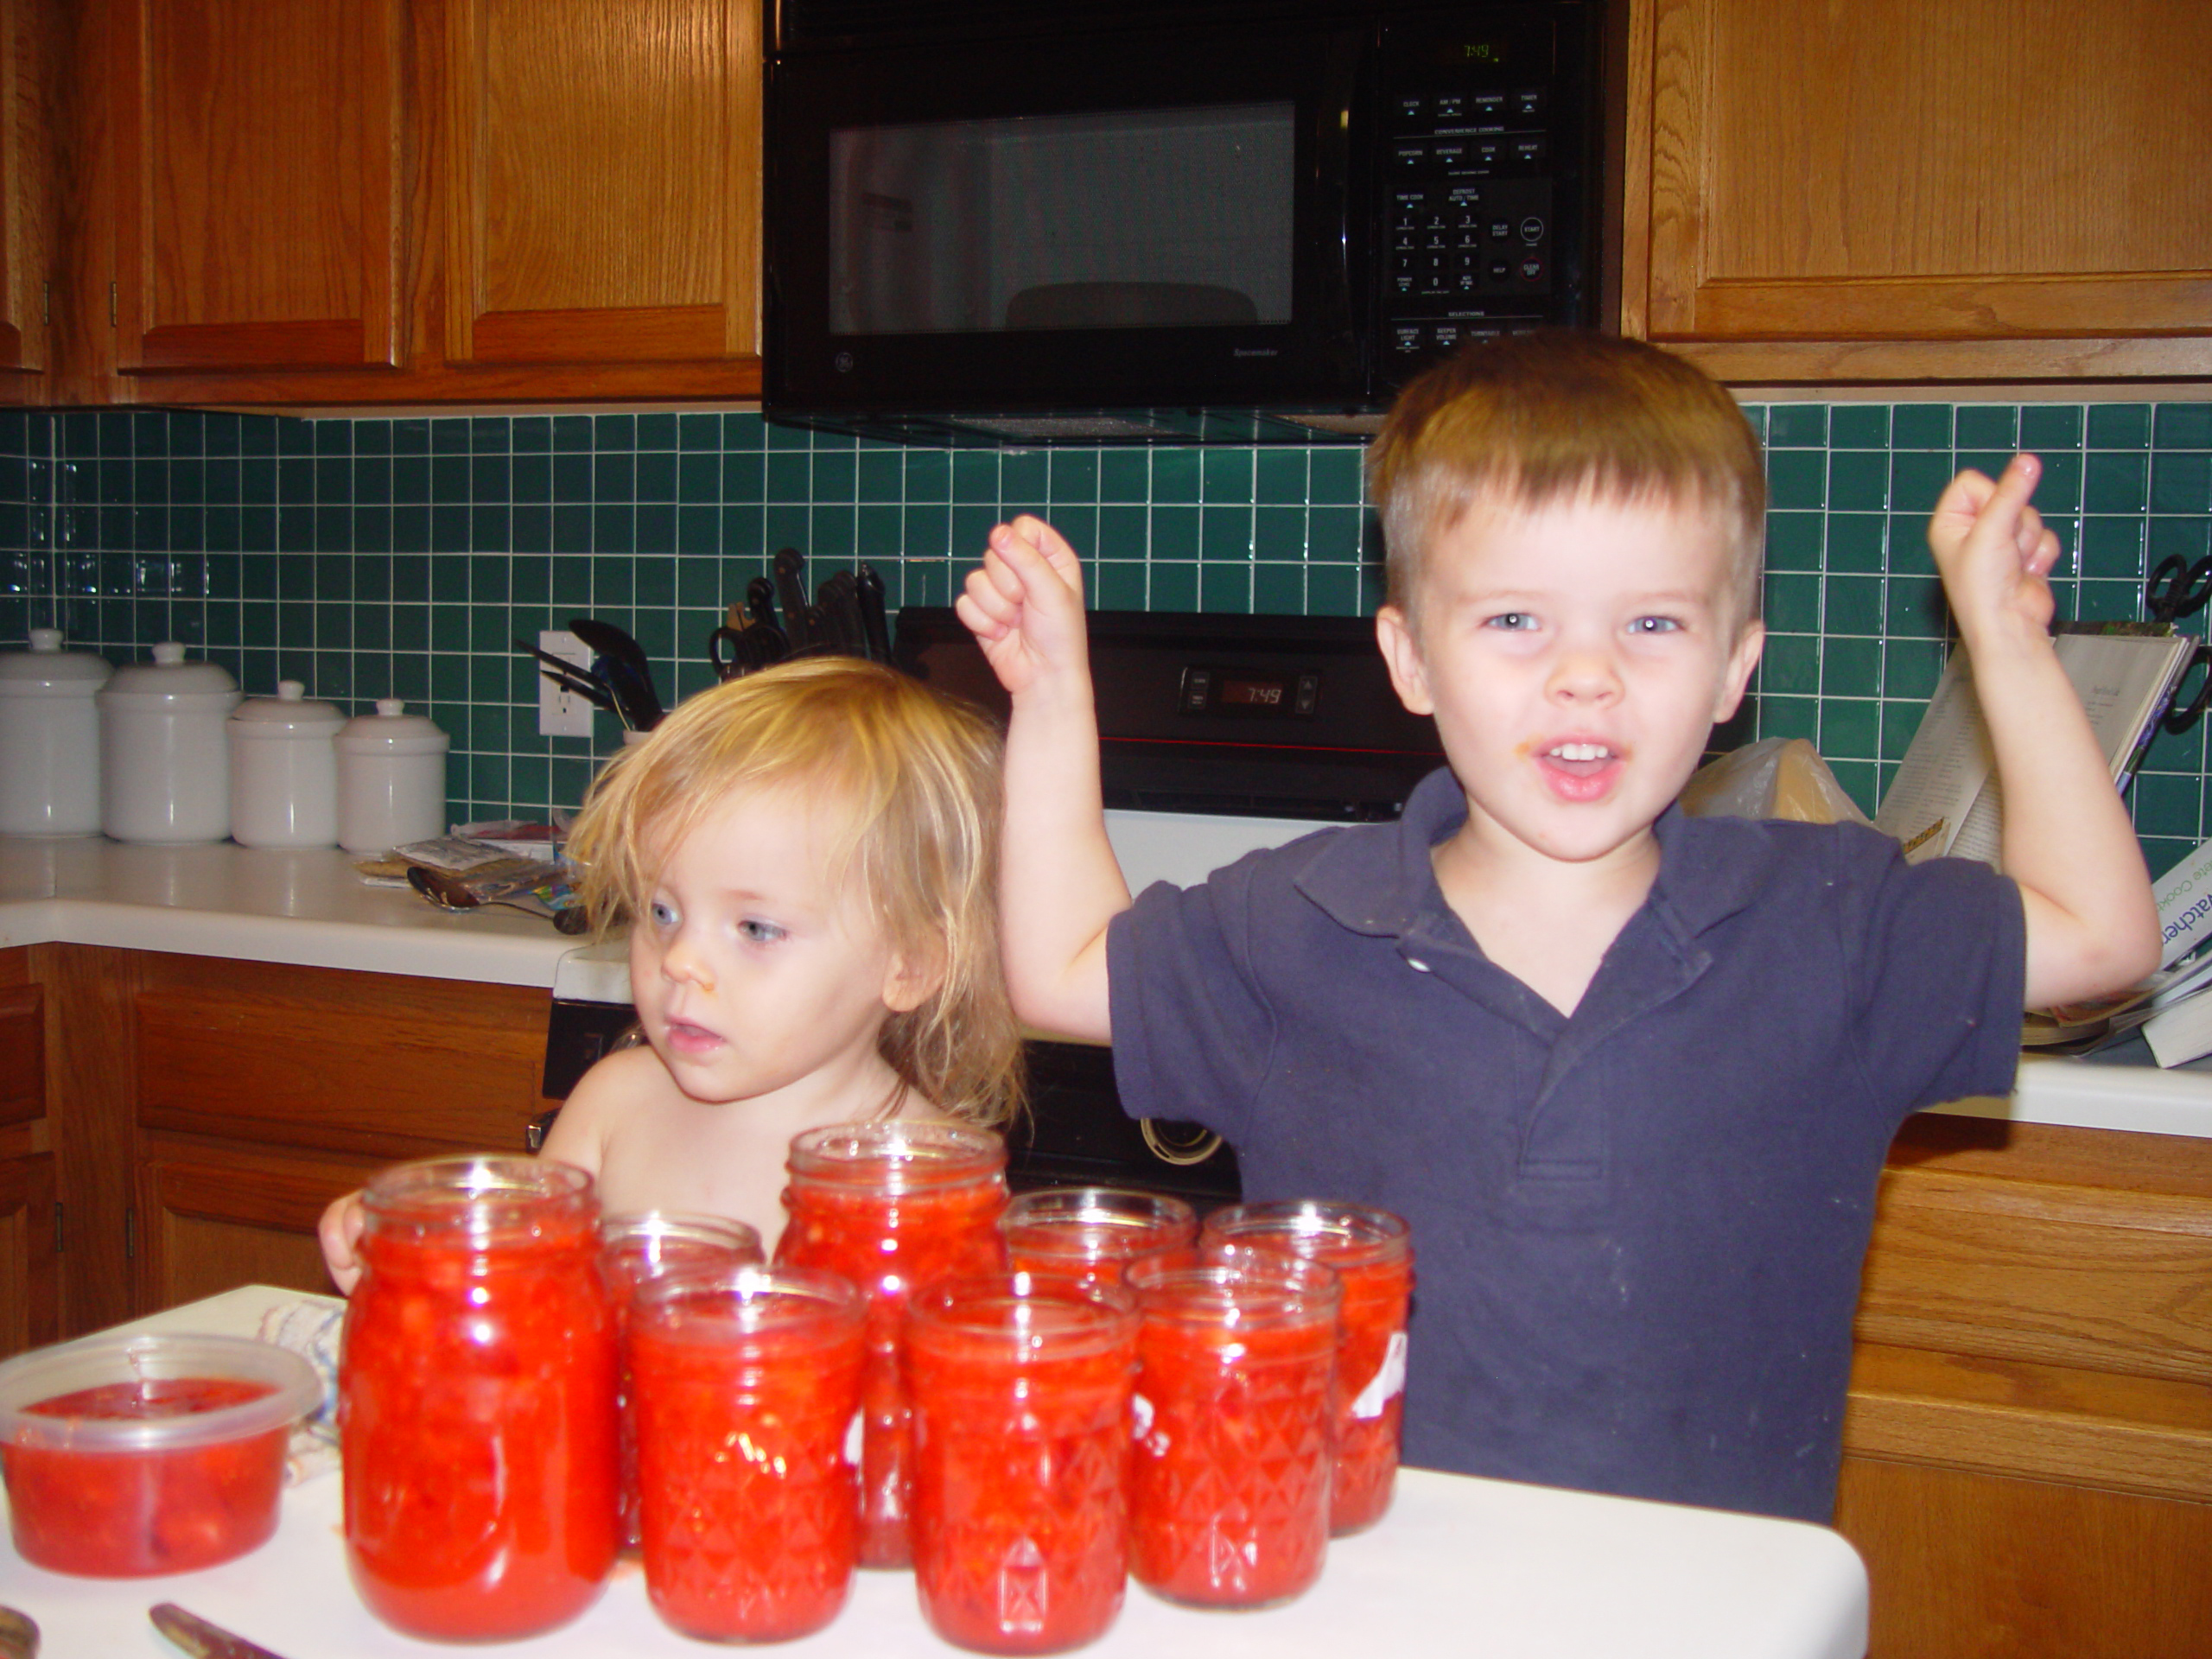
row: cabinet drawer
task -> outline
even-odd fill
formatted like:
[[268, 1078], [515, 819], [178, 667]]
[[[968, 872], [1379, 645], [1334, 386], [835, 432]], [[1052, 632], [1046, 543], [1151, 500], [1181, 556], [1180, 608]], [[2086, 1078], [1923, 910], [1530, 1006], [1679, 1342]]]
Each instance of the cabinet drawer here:
[[422, 1010], [382, 1007], [365, 995], [348, 1006], [207, 995], [166, 988], [143, 992], [136, 1001], [138, 1124], [145, 1128], [396, 1159], [461, 1149], [523, 1150], [524, 1124], [544, 1107], [538, 1095], [545, 1033], [543, 1007], [534, 1020], [448, 1006], [429, 1017]]
[[0, 1125], [35, 1120], [44, 1115], [43, 992], [38, 985], [21, 985], [0, 988]]

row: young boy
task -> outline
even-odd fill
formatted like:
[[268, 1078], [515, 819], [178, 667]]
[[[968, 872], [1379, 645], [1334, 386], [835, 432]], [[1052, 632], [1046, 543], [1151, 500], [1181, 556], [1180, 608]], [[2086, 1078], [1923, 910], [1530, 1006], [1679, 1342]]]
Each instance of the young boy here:
[[1896, 842], [1862, 828], [1685, 817], [1672, 803], [1757, 664], [1764, 484], [1757, 441], [1724, 391], [1655, 347], [1594, 334], [1541, 332], [1472, 349], [1408, 387], [1369, 458], [1389, 563], [1377, 634], [1402, 700], [1436, 720], [1450, 766], [1421, 783], [1396, 824], [1333, 829], [1245, 859], [1187, 892], [1158, 884], [1132, 903], [1104, 834], [1077, 567], [1066, 542], [1033, 518], [998, 527], [960, 605], [1013, 700], [1002, 891], [1007, 969], [1017, 1013], [1036, 1027], [1111, 1043], [1127, 1110], [1208, 1124], [1237, 1147], [1248, 1198], [1333, 1197], [1383, 1205], [1411, 1222], [1421, 1267], [1406, 1394], [1404, 1456], [1415, 1465], [1821, 1521], [1832, 1515], [1854, 1308], [1879, 1167], [1901, 1119], [1930, 1103], [2012, 1088], [2022, 1010], [2125, 985], [2155, 965], [2158, 936], [2139, 846], [2047, 633], [2056, 541], [2028, 503], [2039, 467], [2023, 454], [1996, 481], [1965, 472], [1944, 493], [1929, 532], [1988, 719], [2006, 805], [2003, 876], [1964, 861], [1904, 865]]

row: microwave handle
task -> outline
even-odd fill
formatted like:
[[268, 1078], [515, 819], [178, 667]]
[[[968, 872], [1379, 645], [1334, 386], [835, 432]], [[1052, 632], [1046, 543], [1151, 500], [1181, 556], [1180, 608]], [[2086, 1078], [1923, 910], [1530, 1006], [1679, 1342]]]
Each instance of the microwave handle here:
[[1344, 218], [1338, 232], [1324, 238], [1330, 251], [1318, 268], [1324, 287], [1318, 315], [1331, 320], [1331, 343], [1347, 354], [1346, 368], [1361, 372], [1361, 318], [1354, 309], [1358, 293], [1352, 276], [1355, 262], [1366, 257], [1363, 241], [1371, 232], [1366, 222], [1372, 216], [1371, 177], [1357, 177], [1356, 158], [1364, 155], [1369, 141], [1358, 112], [1361, 89], [1379, 82], [1377, 39], [1371, 30], [1344, 35], [1342, 49], [1328, 53], [1316, 118], [1315, 149], [1319, 200], [1342, 204]]

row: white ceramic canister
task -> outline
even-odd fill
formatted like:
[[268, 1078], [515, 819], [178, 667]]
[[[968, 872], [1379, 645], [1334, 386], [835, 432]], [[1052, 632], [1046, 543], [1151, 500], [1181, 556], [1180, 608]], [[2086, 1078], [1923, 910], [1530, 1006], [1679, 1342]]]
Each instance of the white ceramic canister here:
[[0, 835], [47, 836], [93, 835], [101, 828], [99, 691], [114, 671], [107, 661], [92, 654], [62, 651], [62, 632], [55, 628], [31, 628], [29, 652], [0, 653]]
[[306, 699], [301, 681], [280, 681], [276, 699], [252, 698], [241, 702], [229, 719], [232, 836], [239, 844], [254, 849], [329, 848], [337, 839], [337, 761], [334, 741], [345, 718], [331, 702]]
[[337, 833], [340, 844], [351, 853], [378, 854], [397, 846], [443, 835], [445, 827], [447, 734], [427, 717], [406, 715], [400, 700], [378, 700], [373, 715], [359, 715], [346, 722], [337, 733]]
[[226, 725], [241, 695], [229, 673], [213, 663], [184, 661], [185, 645], [168, 640], [152, 647], [153, 662], [118, 668], [97, 696], [101, 715], [102, 826], [110, 836], [125, 842], [173, 843], [221, 841], [231, 832], [230, 767]]

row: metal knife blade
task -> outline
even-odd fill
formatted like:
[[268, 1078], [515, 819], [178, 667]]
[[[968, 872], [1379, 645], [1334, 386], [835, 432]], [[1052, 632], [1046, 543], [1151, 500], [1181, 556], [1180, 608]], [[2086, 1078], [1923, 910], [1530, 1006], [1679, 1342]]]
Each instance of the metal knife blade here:
[[161, 1603], [149, 1609], [149, 1620], [171, 1641], [197, 1659], [281, 1659], [280, 1655], [213, 1624], [172, 1603]]

